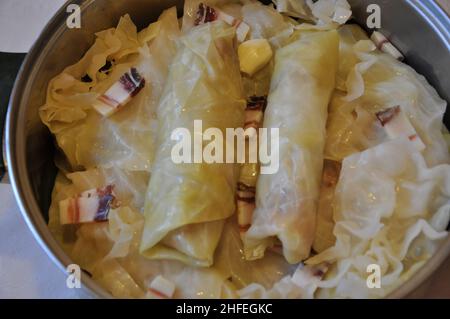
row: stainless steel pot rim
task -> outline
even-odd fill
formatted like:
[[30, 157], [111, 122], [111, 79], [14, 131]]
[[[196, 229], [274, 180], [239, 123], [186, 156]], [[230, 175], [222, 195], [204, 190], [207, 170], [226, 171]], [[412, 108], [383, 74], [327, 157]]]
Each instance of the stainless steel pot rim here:
[[[446, 45], [450, 51], [450, 20], [448, 16], [438, 4], [434, 1], [412, 0], [408, 0], [408, 3], [415, 8], [418, 13], [432, 25], [436, 32], [441, 38]], [[442, 17], [439, 19], [436, 17]]]
[[[68, 0], [49, 21], [27, 55], [20, 69], [14, 85], [8, 107], [5, 130], [6, 156], [6, 161], [8, 164], [8, 173], [16, 200], [22, 215], [27, 225], [40, 246], [61, 271], [66, 272], [67, 266], [73, 263], [53, 237], [48, 228], [44, 219], [40, 213], [33, 217], [29, 212], [41, 212], [36, 200], [33, 195], [31, 184], [27, 176], [27, 170], [25, 161], [19, 159], [24, 158], [25, 152], [24, 140], [21, 133], [16, 134], [19, 120], [23, 115], [23, 110], [21, 98], [23, 94], [27, 94], [29, 90], [27, 82], [34, 77], [35, 70], [33, 71], [32, 66], [35, 61], [43, 58], [46, 44], [56, 39], [64, 31], [66, 14], [65, 9], [69, 4], [79, 4], [83, 12], [95, 0], [78, 0], [72, 1]], [[112, 296], [103, 289], [93, 280], [88, 276], [82, 274], [81, 278], [83, 291], [90, 297], [111, 298]], [[24, 92], [20, 95], [16, 92]], [[57, 30], [55, 33], [51, 30]]]
[[[22, 104], [22, 96], [29, 93], [28, 81], [33, 79], [37, 70], [33, 70], [34, 64], [45, 56], [46, 44], [55, 40], [61, 35], [65, 27], [66, 14], [65, 9], [68, 4], [80, 4], [82, 13], [96, 0], [69, 0], [58, 11], [47, 24], [43, 31], [25, 58], [15, 82], [8, 108], [5, 131], [6, 153], [6, 161], [8, 165], [8, 173], [16, 200], [22, 215], [34, 237], [45, 252], [62, 272], [66, 272], [66, 267], [72, 262], [68, 256], [53, 237], [49, 230], [34, 196], [28, 175], [25, 160], [25, 140], [23, 136], [23, 131], [17, 130], [19, 124], [25, 124], [23, 111], [26, 106]], [[430, 23], [450, 51], [450, 19], [434, 1], [406, 0], [420, 15]], [[429, 277], [445, 260], [450, 254], [450, 235], [438, 252], [409, 280], [391, 293], [387, 298], [401, 298], [410, 293]], [[82, 279], [82, 286], [85, 293], [92, 297], [109, 298], [113, 297], [86, 274]]]

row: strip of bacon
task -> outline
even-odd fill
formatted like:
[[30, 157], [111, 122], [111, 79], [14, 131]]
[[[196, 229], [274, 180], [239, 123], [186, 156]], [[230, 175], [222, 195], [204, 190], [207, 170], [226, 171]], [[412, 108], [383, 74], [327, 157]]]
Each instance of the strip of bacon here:
[[381, 33], [377, 31], [374, 31], [371, 36], [371, 39], [377, 47], [380, 50], [388, 54], [389, 54], [396, 59], [400, 61], [404, 61], [404, 57], [402, 53]]
[[334, 188], [336, 186], [339, 179], [342, 164], [339, 162], [327, 159], [325, 159], [324, 163], [324, 167], [322, 177], [322, 187], [330, 188]]
[[250, 31], [250, 26], [242, 21], [238, 20], [240, 22], [236, 23], [235, 22], [236, 29], [236, 33], [237, 39], [239, 42], [243, 42], [246, 40], [247, 36]]
[[264, 96], [259, 97], [253, 96], [248, 99], [247, 106], [245, 113], [245, 120], [244, 129], [247, 133], [249, 128], [254, 128], [256, 131], [261, 126], [263, 119], [264, 112], [266, 108], [267, 104], [267, 98], [268, 97]]
[[102, 115], [108, 117], [117, 111], [122, 106], [126, 105], [132, 98], [138, 94], [145, 85], [145, 79], [141, 75], [136, 68], [133, 67], [121, 76], [118, 81], [111, 86], [105, 93], [99, 96], [93, 105], [94, 109]]
[[200, 2], [199, 7], [199, 8], [197, 12], [197, 17], [195, 21], [195, 25], [206, 24], [204, 23], [212, 22], [217, 20], [217, 14], [215, 9], [206, 5]]
[[248, 99], [247, 104], [247, 110], [256, 110], [254, 109], [260, 110], [264, 112], [267, 106], [267, 96], [252, 96]]
[[157, 290], [151, 288], [147, 288], [150, 296], [147, 297], [154, 297], [151, 299], [169, 299], [169, 297]]
[[254, 199], [256, 190], [254, 186], [249, 186], [242, 182], [239, 182], [238, 185], [238, 191], [237, 189], [238, 197], [241, 198]]
[[274, 246], [267, 248], [271, 251], [277, 254], [282, 255], [283, 255], [283, 247], [281, 241], [280, 242], [278, 238], [275, 238], [276, 242], [272, 245]]
[[116, 208], [116, 198], [113, 191], [114, 185], [109, 185], [104, 188], [89, 190], [78, 195], [78, 196], [60, 201], [59, 205], [60, 213], [60, 221], [61, 225], [86, 223], [107, 221], [111, 209]]
[[425, 145], [416, 131], [406, 114], [402, 111], [400, 106], [396, 106], [387, 109], [376, 114], [376, 116], [381, 124], [384, 128], [389, 138], [394, 139], [401, 137], [406, 137], [413, 143], [417, 150], [422, 151], [425, 149]]
[[241, 182], [238, 183], [237, 198], [238, 222], [239, 227], [240, 231], [245, 233], [250, 227], [252, 220], [253, 212], [255, 208], [255, 187], [247, 185]]

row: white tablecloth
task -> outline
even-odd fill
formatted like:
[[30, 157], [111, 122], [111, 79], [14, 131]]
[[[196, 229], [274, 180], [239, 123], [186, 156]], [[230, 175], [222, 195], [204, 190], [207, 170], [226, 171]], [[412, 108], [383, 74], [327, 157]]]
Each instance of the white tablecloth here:
[[27, 53], [31, 46], [45, 25], [53, 15], [65, 2], [65, 0], [0, 0], [0, 52]]
[[0, 298], [78, 298], [86, 296], [80, 290], [67, 288], [66, 283], [66, 276], [48, 257], [33, 237], [24, 220], [21, 216], [18, 208], [10, 185], [4, 184], [0, 184]]

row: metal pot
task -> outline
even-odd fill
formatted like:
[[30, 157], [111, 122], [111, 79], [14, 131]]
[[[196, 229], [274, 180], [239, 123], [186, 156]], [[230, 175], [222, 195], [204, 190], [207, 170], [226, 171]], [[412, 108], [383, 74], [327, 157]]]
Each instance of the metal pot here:
[[[121, 15], [128, 13], [140, 29], [157, 18], [163, 10], [176, 4], [181, 14], [183, 1], [169, 0], [76, 0], [69, 2], [59, 10], [46, 27], [25, 59], [15, 85], [10, 101], [6, 127], [6, 151], [9, 175], [18, 204], [27, 223], [37, 240], [52, 260], [64, 271], [71, 261], [53, 237], [47, 226], [48, 212], [56, 170], [53, 161], [55, 149], [48, 131], [41, 122], [38, 115], [38, 108], [45, 103], [47, 85], [50, 79], [62, 71], [65, 67], [78, 61], [93, 42], [95, 32], [115, 26]], [[428, 80], [438, 91], [443, 98], [450, 102], [450, 19], [433, 0], [350, 0], [357, 23], [364, 27], [368, 16], [367, 9], [369, 4], [378, 4], [382, 11], [382, 30], [405, 55], [407, 63], [426, 76]], [[439, 250], [419, 272], [390, 296], [395, 298], [407, 296], [430, 276], [450, 254], [450, 236]], [[69, 29], [65, 24], [69, 14], [65, 11], [70, 2], [81, 6], [81, 29]], [[94, 297], [112, 297], [87, 276], [82, 276], [82, 283], [85, 290]], [[450, 125], [450, 112], [447, 112], [445, 124]]]

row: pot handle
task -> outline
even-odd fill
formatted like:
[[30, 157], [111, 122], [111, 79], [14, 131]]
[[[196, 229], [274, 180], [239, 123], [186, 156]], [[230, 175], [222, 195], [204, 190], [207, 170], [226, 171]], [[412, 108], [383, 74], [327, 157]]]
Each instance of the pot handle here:
[[6, 53], [0, 52], [0, 139], [1, 143], [0, 156], [0, 183], [8, 183], [8, 178], [5, 177], [7, 169], [5, 147], [6, 149], [5, 132], [5, 123], [9, 99], [14, 83], [15, 79], [26, 54], [22, 53]]

